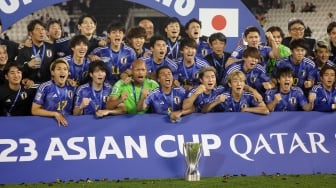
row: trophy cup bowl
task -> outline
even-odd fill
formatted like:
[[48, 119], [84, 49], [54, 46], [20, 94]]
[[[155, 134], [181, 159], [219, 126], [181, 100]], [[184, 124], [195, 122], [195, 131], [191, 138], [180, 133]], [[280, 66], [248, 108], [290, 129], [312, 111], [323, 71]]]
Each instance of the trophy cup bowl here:
[[187, 143], [183, 143], [183, 155], [184, 155], [187, 166], [187, 168], [185, 174], [185, 180], [188, 181], [200, 181], [200, 173], [198, 169], [198, 164], [201, 156], [202, 146], [200, 143], [190, 142], [185, 142]]

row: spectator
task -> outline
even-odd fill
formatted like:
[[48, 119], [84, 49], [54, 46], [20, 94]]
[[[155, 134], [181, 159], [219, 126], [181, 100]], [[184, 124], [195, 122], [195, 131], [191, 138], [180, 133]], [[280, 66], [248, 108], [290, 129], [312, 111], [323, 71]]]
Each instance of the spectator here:
[[296, 10], [296, 6], [294, 2], [295, 1], [291, 1], [290, 5], [290, 9], [291, 13], [294, 13]]

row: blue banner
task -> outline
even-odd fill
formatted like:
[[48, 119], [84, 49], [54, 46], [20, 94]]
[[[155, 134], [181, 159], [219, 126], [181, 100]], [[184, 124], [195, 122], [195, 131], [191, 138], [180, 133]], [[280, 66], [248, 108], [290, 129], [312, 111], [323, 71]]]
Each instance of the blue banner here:
[[[258, 27], [262, 31], [263, 31], [256, 19], [241, 1], [223, 0], [202, 1], [190, 0], [129, 0], [132, 2], [138, 3], [161, 12], [171, 17], [178, 17], [184, 25], [191, 18], [199, 19], [202, 23], [202, 34], [208, 36], [212, 33], [217, 32], [223, 32], [227, 37], [227, 51], [231, 51], [236, 48], [237, 44], [241, 38], [242, 34], [247, 27], [252, 25]], [[0, 1], [0, 17], [3, 23], [3, 30], [5, 30], [12, 25], [21, 19], [37, 10], [44, 8], [51, 5], [65, 1], [66, 0], [8, 0], [6, 1]]]
[[334, 163], [336, 156], [336, 143], [335, 114], [314, 112], [274, 112], [267, 116], [258, 115], [247, 113], [229, 113], [193, 114], [182, 118], [182, 122], [175, 124], [169, 122], [166, 116], [153, 114], [113, 116], [97, 119], [91, 116], [68, 116], [69, 127], [59, 127], [53, 118], [35, 117], [1, 117], [0, 148], [0, 183], [49, 182], [59, 179], [65, 180], [76, 180], [89, 178], [96, 179], [108, 178], [112, 180], [127, 178], [183, 178], [186, 166], [182, 152], [182, 143], [187, 142], [202, 142], [203, 149], [200, 165], [200, 172], [203, 177], [218, 176], [225, 174], [261, 175], [263, 171], [268, 174], [279, 173], [293, 174], [328, 173], [334, 173], [336, 169]]

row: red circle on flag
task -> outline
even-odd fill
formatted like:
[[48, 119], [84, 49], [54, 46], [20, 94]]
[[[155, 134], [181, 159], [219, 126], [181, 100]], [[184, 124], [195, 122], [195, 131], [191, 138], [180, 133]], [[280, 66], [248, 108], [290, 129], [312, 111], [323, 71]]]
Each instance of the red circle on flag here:
[[212, 25], [214, 29], [218, 30], [222, 30], [226, 27], [227, 23], [227, 21], [225, 17], [221, 15], [217, 15], [213, 17], [212, 20]]

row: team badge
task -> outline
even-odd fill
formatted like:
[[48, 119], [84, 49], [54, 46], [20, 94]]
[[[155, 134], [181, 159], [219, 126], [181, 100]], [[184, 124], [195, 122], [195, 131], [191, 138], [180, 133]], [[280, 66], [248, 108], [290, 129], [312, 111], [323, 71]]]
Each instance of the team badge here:
[[120, 60], [122, 65], [126, 64], [127, 60], [127, 57], [122, 57], [121, 60]]
[[302, 77], [305, 77], [306, 73], [306, 71], [304, 69], [301, 74]]
[[289, 100], [292, 105], [295, 105], [296, 103], [296, 98], [295, 97], [291, 97]]
[[244, 102], [241, 106], [241, 108], [247, 108], [247, 104], [245, 103]]
[[69, 90], [67, 93], [68, 98], [72, 98], [73, 96], [73, 91]]
[[176, 96], [175, 96], [173, 100], [174, 102], [174, 104], [180, 104], [181, 102], [181, 101], [180, 97]]
[[207, 51], [204, 47], [201, 51], [203, 57], [205, 57], [207, 55]]
[[50, 58], [52, 57], [53, 53], [50, 49], [47, 49], [46, 52], [47, 57]]
[[27, 96], [27, 92], [23, 91], [20, 95], [21, 99], [24, 100], [26, 99], [28, 95]]
[[250, 79], [252, 83], [256, 83], [255, 82], [257, 78], [254, 76], [252, 77], [250, 78], [252, 79]]

